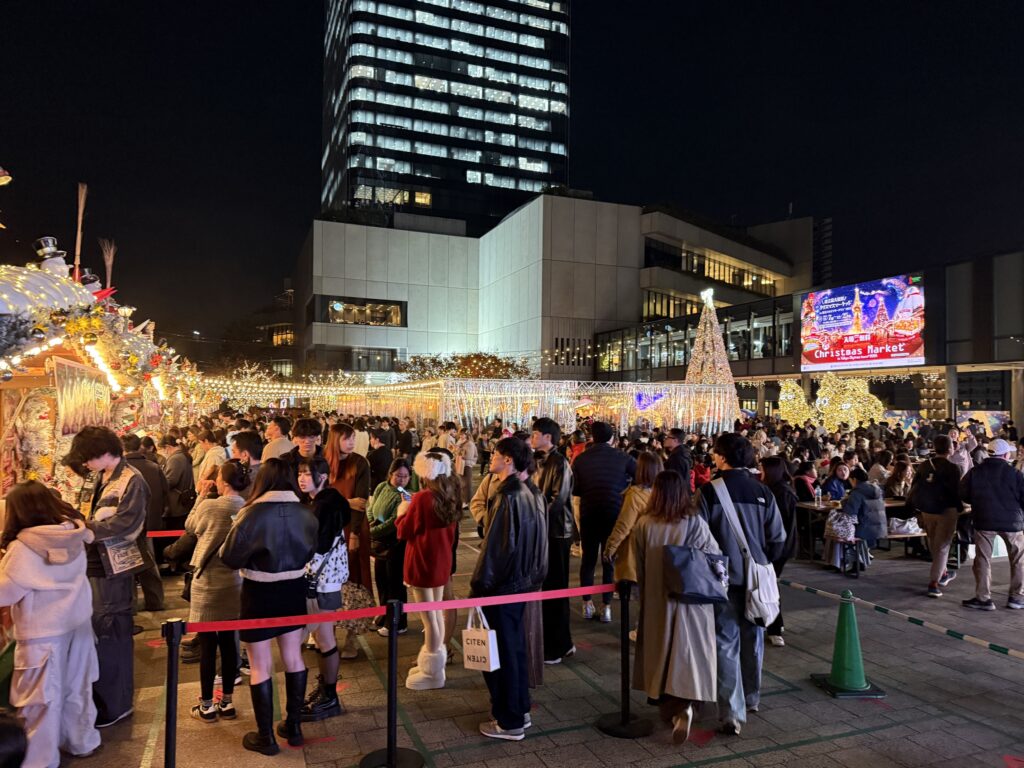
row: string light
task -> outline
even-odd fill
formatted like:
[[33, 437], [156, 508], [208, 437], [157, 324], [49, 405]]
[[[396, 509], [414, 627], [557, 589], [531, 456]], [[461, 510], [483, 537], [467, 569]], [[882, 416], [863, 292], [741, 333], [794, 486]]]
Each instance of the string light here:
[[106, 362], [103, 357], [99, 349], [94, 345], [84, 347], [86, 352], [92, 359], [94, 364], [99, 370], [105, 374], [108, 384], [113, 392], [116, 393], [121, 391], [121, 386]]

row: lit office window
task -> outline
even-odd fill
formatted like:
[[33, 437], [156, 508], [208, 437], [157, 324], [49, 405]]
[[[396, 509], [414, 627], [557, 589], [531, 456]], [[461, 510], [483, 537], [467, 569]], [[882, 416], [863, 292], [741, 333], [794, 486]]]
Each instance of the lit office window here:
[[466, 65], [467, 74], [472, 77], [479, 78], [484, 76], [484, 69], [481, 65], [471, 64]]
[[483, 4], [472, 0], [451, 0], [452, 4], [452, 8], [473, 14], [484, 14], [484, 8]]
[[456, 112], [457, 116], [467, 119], [482, 120], [484, 116], [484, 112], [482, 109], [463, 105], [456, 105]]
[[466, 181], [469, 183], [482, 183], [482, 175], [480, 171], [476, 170], [466, 170]]
[[423, 90], [429, 90], [444, 93], [448, 93], [448, 82], [442, 79], [420, 75], [416, 75], [414, 79], [414, 84], [416, 88]]
[[451, 26], [452, 31], [481, 36], [484, 34], [484, 25], [479, 23], [472, 22], [460, 19], [452, 19]]
[[385, 70], [385, 82], [406, 86], [413, 86], [413, 79], [411, 75], [404, 73], [396, 72], [392, 70]]
[[449, 0], [418, 0], [423, 3], [437, 6], [447, 8], [449, 7]]
[[500, 28], [488, 26], [486, 29], [486, 37], [492, 39], [514, 44], [518, 43], [518, 35], [514, 32]]
[[450, 41], [452, 51], [479, 57], [484, 56], [485, 50], [483, 46], [478, 45], [459, 39], [454, 39]]
[[379, 203], [400, 205], [409, 203], [409, 195], [407, 190], [385, 187], [374, 187], [374, 200]]
[[410, 140], [385, 135], [381, 135], [377, 137], [376, 143], [377, 147], [396, 151], [407, 152], [411, 151], [411, 144]]
[[551, 62], [547, 59], [538, 57], [534, 57], [525, 55], [518, 56], [518, 63], [522, 66], [526, 66], [546, 70], [551, 70]]
[[391, 18], [409, 21], [413, 20], [414, 16], [413, 12], [409, 9], [387, 4], [382, 3], [378, 4], [378, 13]]
[[549, 80], [537, 77], [525, 75], [520, 75], [518, 78], [519, 84], [523, 86], [538, 90], [549, 90], [551, 84]]
[[568, 28], [566, 23], [559, 21], [553, 21], [552, 26], [553, 30], [561, 34], [568, 35]]
[[377, 325], [399, 327], [403, 326], [402, 307], [401, 303], [378, 302], [373, 300], [359, 299], [330, 299], [327, 304], [327, 323], [339, 324]]
[[489, 101], [510, 104], [515, 104], [513, 93], [507, 91], [489, 88], [484, 90], [485, 98]]
[[354, 101], [375, 101], [375, 91], [364, 87], [357, 87], [352, 89], [350, 99]]
[[504, 146], [516, 146], [516, 135], [509, 133], [503, 133], [486, 130], [484, 136], [485, 136], [484, 140], [488, 143], [495, 143]]
[[478, 99], [483, 97], [483, 90], [481, 86], [472, 85], [458, 82], [451, 82], [449, 85], [450, 92], [454, 95], [470, 98], [476, 98]]
[[545, 152], [549, 151], [549, 142], [543, 140], [526, 137], [521, 137], [518, 141], [518, 146], [522, 148]]
[[355, 11], [374, 13], [376, 12], [376, 3], [369, 0], [354, 0], [352, 8]]
[[355, 156], [349, 157], [346, 164], [348, 168], [367, 167], [373, 167], [372, 163], [372, 159], [363, 155], [357, 155]]
[[449, 114], [449, 105], [446, 103], [417, 97], [414, 101], [414, 108], [418, 110], [444, 114]]
[[490, 173], [484, 173], [484, 182], [486, 185], [504, 188], [515, 188], [515, 180], [510, 177], [497, 175]]
[[501, 8], [492, 6], [486, 8], [486, 15], [490, 17], [515, 22], [518, 20], [515, 12]]
[[529, 115], [518, 115], [517, 120], [519, 126], [536, 130], [549, 131], [551, 126], [550, 121], [539, 119]]
[[450, 46], [450, 42], [449, 38], [436, 36], [422, 33], [415, 33], [415, 42], [416, 44], [437, 49], [448, 50]]
[[414, 121], [414, 130], [418, 133], [423, 133], [446, 136], [449, 135], [449, 128], [446, 124], [418, 119]]
[[479, 162], [481, 157], [481, 151], [455, 147], [451, 148], [451, 155], [452, 159], [468, 162]]
[[499, 158], [499, 165], [502, 167], [513, 168], [517, 167], [517, 160], [514, 156], [500, 155]]
[[550, 111], [554, 113], [565, 114], [567, 113], [567, 106], [565, 102], [554, 100], [550, 100]]
[[520, 24], [523, 24], [537, 28], [548, 30], [551, 28], [551, 24], [550, 20], [538, 17], [528, 14], [520, 13], [518, 19]]
[[447, 157], [447, 146], [417, 141], [414, 145], [414, 151], [419, 154], [441, 157]]
[[348, 136], [348, 141], [349, 145], [369, 145], [373, 143], [370, 137], [366, 132], [360, 131], [351, 131]]
[[551, 3], [547, 0], [520, 0], [523, 4], [537, 8], [545, 10], [551, 10]]
[[394, 63], [409, 64], [413, 64], [414, 60], [411, 53], [388, 48], [378, 48], [378, 57]]
[[375, 121], [377, 125], [388, 127], [407, 129], [411, 129], [413, 124], [412, 119], [404, 116], [381, 113], [377, 113]]
[[567, 94], [567, 84], [563, 82], [553, 81], [551, 85], [551, 91], [554, 93], [563, 94]]
[[565, 144], [552, 142], [551, 147], [551, 152], [557, 154], [566, 155], [567, 152]]
[[366, 123], [370, 124], [374, 122], [374, 112], [362, 110], [353, 110], [351, 113], [351, 118], [352, 122]]
[[517, 186], [519, 190], [531, 192], [538, 192], [542, 191], [545, 185], [544, 182], [528, 179], [519, 179], [517, 182]]
[[376, 57], [376, 48], [375, 46], [363, 43], [354, 43], [349, 47], [350, 55], [356, 56]]
[[500, 61], [513, 64], [517, 63], [517, 57], [515, 53], [501, 49], [489, 48], [486, 48], [486, 58], [496, 61]]
[[349, 70], [349, 76], [353, 78], [361, 77], [366, 78], [375, 79], [376, 75], [375, 68], [367, 65], [352, 65]]
[[516, 84], [517, 80], [516, 74], [499, 70], [489, 67], [487, 67], [485, 71], [485, 75], [488, 80], [503, 83], [512, 84]]
[[450, 133], [451, 137], [456, 138], [465, 139], [473, 141], [484, 141], [484, 135], [483, 131], [479, 129], [469, 128], [462, 126], [450, 126]]
[[526, 95], [520, 95], [518, 99], [518, 107], [528, 109], [535, 111], [548, 111], [548, 106], [549, 104], [547, 99]]
[[380, 171], [407, 174], [411, 173], [411, 164], [407, 161], [399, 161], [392, 158], [384, 157], [376, 157], [376, 170]]
[[387, 91], [376, 91], [376, 102], [396, 106], [408, 108], [412, 106], [412, 97], [405, 95], [392, 93]]
[[543, 38], [523, 33], [519, 35], [519, 44], [530, 47], [543, 49], [545, 46], [545, 42]]
[[549, 170], [549, 166], [548, 162], [540, 159], [519, 156], [518, 159], [518, 167], [522, 170], [539, 173], [547, 173]]
[[373, 195], [373, 188], [367, 185], [359, 185], [355, 188], [354, 195], [355, 199], [371, 201]]
[[488, 110], [485, 113], [485, 121], [490, 122], [511, 125], [515, 124], [515, 116], [512, 114]]
[[440, 28], [448, 29], [450, 24], [449, 19], [445, 17], [430, 12], [417, 10], [415, 13], [415, 19], [417, 23]]
[[429, 192], [422, 192], [418, 191], [414, 193], [414, 204], [418, 206], [429, 207], [432, 205], [432, 194]]

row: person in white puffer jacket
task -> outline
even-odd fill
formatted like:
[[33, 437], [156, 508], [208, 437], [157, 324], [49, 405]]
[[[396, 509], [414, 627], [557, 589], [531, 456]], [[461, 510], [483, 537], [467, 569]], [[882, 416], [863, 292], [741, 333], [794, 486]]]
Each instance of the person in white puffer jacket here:
[[10, 701], [23, 719], [30, 743], [23, 768], [57, 768], [60, 764], [60, 749], [79, 757], [94, 753], [101, 745], [100, 733], [94, 726], [97, 715], [92, 688], [100, 674], [92, 625], [92, 597], [86, 573], [85, 545], [93, 540], [93, 535], [77, 512], [40, 482], [28, 481], [16, 485], [6, 497], [5, 522], [0, 546], [7, 551], [0, 563], [0, 606], [11, 606], [16, 644]]

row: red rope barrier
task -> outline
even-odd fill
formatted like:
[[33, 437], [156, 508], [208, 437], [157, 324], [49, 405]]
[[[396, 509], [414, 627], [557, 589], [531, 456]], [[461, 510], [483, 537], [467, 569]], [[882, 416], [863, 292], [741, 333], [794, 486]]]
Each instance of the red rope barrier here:
[[[385, 615], [387, 607], [380, 606], [368, 608], [296, 616], [241, 620], [187, 623], [185, 632], [208, 632], [285, 627], [302, 627], [306, 625], [380, 616]], [[404, 604], [403, 611], [407, 613], [465, 608], [538, 601], [614, 592], [616, 588], [614, 584], [556, 590], [489, 597]]]
[[147, 531], [147, 537], [150, 538], [179, 537], [187, 532], [183, 530], [178, 530], [176, 531]]

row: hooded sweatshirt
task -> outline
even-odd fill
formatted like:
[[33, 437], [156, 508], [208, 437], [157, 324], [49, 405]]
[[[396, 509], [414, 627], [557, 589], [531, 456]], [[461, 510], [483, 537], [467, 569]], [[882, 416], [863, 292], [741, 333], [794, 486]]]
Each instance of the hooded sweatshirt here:
[[22, 641], [60, 636], [91, 620], [92, 614], [92, 598], [86, 574], [85, 544], [93, 542], [93, 533], [80, 521], [69, 521], [62, 524], [34, 526], [21, 531], [0, 563], [0, 605], [12, 606], [15, 640]]

